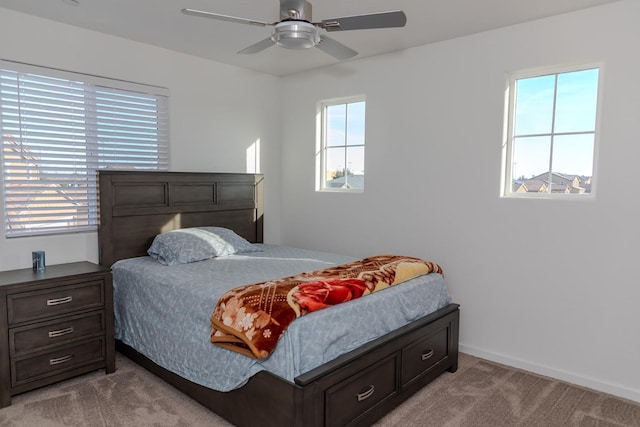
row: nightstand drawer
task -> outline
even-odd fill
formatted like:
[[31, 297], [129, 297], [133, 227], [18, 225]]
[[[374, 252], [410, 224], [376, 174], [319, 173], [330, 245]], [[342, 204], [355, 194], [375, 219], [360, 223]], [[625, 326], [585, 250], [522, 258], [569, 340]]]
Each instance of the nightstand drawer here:
[[413, 380], [419, 377], [447, 356], [448, 328], [443, 328], [431, 335], [403, 348], [402, 351], [402, 385], [404, 386]]
[[53, 346], [75, 341], [86, 338], [103, 334], [105, 322], [104, 319], [104, 313], [102, 311], [67, 317], [61, 320], [51, 321], [10, 329], [9, 334], [11, 356], [18, 356], [27, 353], [39, 351]]
[[12, 360], [12, 386], [16, 387], [28, 382], [33, 381], [87, 365], [104, 361], [105, 355], [104, 338], [99, 338], [91, 341], [82, 342], [70, 345], [35, 356], [26, 358], [19, 360]]
[[325, 393], [326, 410], [325, 419], [325, 426], [343, 426], [369, 411], [377, 405], [396, 394], [396, 356], [392, 355], [370, 367], [365, 369], [360, 373], [328, 389]]
[[103, 307], [104, 303], [104, 281], [100, 280], [93, 281], [65, 282], [57, 287], [43, 290], [12, 294], [7, 295], [8, 321], [10, 325], [21, 322], [39, 319], [86, 309]]

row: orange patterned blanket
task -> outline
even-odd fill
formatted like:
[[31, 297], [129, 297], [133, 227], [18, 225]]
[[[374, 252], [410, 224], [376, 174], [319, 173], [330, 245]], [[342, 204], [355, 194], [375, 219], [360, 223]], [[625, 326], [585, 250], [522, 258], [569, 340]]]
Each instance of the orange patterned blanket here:
[[212, 331], [210, 338], [212, 343], [238, 352], [257, 359], [265, 358], [274, 350], [278, 340], [292, 321], [305, 314], [360, 297], [403, 282], [418, 276], [431, 273], [442, 273], [441, 267], [434, 263], [416, 258], [393, 255], [380, 255], [337, 266], [284, 278], [235, 288], [225, 293], [218, 302], [211, 318]]

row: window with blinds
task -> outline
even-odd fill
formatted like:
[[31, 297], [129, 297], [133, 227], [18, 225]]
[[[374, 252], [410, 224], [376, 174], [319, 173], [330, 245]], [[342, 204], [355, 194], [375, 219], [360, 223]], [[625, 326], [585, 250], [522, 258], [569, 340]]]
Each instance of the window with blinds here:
[[168, 170], [168, 91], [161, 88], [9, 62], [0, 60], [0, 108], [2, 184], [5, 228], [5, 237], [89, 231], [97, 229], [97, 169]]

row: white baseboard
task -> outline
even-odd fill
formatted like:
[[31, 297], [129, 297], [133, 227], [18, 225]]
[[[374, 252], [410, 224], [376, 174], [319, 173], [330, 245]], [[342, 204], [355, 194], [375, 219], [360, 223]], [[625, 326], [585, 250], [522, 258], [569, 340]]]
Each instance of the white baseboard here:
[[460, 344], [459, 347], [460, 352], [509, 366], [556, 379], [620, 397], [629, 400], [640, 403], [640, 390], [634, 390], [630, 388], [602, 381], [596, 379], [557, 369], [504, 355], [486, 351], [475, 347]]

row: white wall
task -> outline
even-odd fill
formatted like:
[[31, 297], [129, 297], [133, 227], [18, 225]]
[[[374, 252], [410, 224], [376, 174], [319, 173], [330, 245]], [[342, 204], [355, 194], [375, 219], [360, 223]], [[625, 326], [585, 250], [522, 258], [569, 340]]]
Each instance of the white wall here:
[[[592, 9], [381, 56], [359, 60], [284, 78], [282, 90], [284, 126], [282, 148], [282, 243], [361, 256], [390, 252], [419, 256], [441, 263], [454, 300], [462, 305], [461, 343], [463, 351], [640, 401], [640, 334], [640, 287], [637, 275], [640, 207], [635, 191], [640, 145], [638, 126], [640, 118], [640, 24], [640, 2], [630, 0]], [[505, 87], [510, 72], [533, 67], [597, 61], [604, 62], [604, 93], [597, 175], [597, 197], [592, 201], [513, 200], [499, 198]], [[354, 195], [314, 193], [315, 110], [318, 100], [365, 93], [367, 102], [365, 193]]]
[[[98, 33], [18, 13], [0, 8], [0, 58], [165, 87], [170, 89], [170, 170], [190, 171], [247, 172], [247, 149], [259, 139], [261, 148], [261, 172], [265, 174], [265, 240], [277, 243], [280, 235], [279, 217], [280, 199], [280, 112], [277, 106], [279, 78], [257, 73]], [[31, 266], [31, 250], [46, 250], [47, 265], [85, 260], [98, 262], [97, 233], [42, 237], [5, 239], [0, 232], [0, 271]]]

